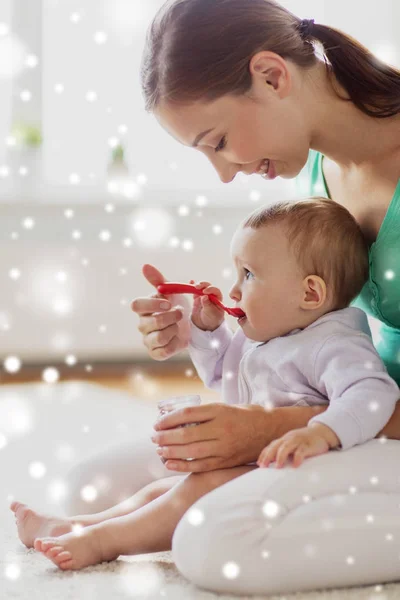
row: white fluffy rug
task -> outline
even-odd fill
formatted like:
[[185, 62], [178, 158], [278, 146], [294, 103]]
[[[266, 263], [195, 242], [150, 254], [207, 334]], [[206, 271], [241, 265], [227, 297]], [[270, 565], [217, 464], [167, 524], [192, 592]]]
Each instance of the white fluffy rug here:
[[[61, 514], [59, 503], [63, 493], [63, 476], [74, 461], [103, 448], [106, 444], [121, 441], [121, 436], [139, 428], [141, 419], [148, 424], [150, 414], [155, 414], [155, 407], [123, 393], [86, 383], [74, 382], [51, 385], [41, 384], [8, 385], [0, 387], [0, 471], [1, 477], [0, 528], [0, 600], [125, 600], [132, 598], [147, 600], [165, 599], [176, 600], [232, 600], [233, 596], [213, 594], [199, 589], [189, 583], [177, 572], [169, 553], [123, 557], [117, 561], [88, 568], [80, 572], [62, 572], [33, 550], [27, 550], [17, 539], [13, 515], [7, 508], [12, 497], [30, 503], [34, 508]], [[398, 600], [400, 596], [400, 584], [285, 595], [286, 600]], [[255, 600], [267, 597], [251, 596]]]

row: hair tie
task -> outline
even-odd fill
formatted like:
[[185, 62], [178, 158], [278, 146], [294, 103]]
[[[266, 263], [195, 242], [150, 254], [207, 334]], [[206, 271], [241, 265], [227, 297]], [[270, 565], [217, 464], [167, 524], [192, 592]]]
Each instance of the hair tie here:
[[306, 38], [310, 36], [313, 28], [314, 23], [314, 19], [302, 19], [298, 27], [299, 32], [301, 36], [301, 37]]

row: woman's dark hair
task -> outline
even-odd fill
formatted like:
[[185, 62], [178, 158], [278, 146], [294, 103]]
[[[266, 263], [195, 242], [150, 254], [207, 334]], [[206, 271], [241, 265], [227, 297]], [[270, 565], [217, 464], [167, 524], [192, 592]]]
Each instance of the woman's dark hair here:
[[242, 95], [250, 90], [252, 82], [249, 66], [252, 56], [262, 50], [271, 51], [303, 68], [310, 68], [317, 63], [316, 45], [320, 44], [328, 75], [333, 75], [347, 94], [346, 100], [350, 101], [367, 115], [383, 118], [393, 116], [400, 112], [400, 71], [380, 61], [359, 42], [337, 29], [316, 23], [305, 34], [299, 18], [273, 0], [168, 0], [159, 10], [149, 28], [142, 61], [141, 74], [146, 110], [152, 111], [163, 101], [181, 104], [202, 100], [211, 101], [228, 94], [233, 95]]

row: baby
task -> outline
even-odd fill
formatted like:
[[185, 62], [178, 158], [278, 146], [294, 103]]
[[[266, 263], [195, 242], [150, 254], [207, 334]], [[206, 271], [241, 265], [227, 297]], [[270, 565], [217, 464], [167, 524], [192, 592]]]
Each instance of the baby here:
[[[358, 224], [345, 208], [329, 199], [313, 198], [297, 202], [281, 202], [254, 212], [242, 224], [233, 237], [231, 249], [237, 272], [237, 280], [229, 294], [246, 316], [238, 320], [239, 327], [234, 335], [224, 322], [224, 315], [205, 297], [197, 297], [194, 301], [190, 350], [191, 359], [206, 386], [220, 391], [225, 402], [233, 404], [259, 404], [265, 407], [329, 404], [329, 409], [311, 419], [307, 427], [291, 431], [268, 445], [260, 454], [257, 465], [264, 468], [274, 461], [279, 469], [290, 456], [294, 467], [299, 466], [304, 458], [321, 454], [335, 448], [346, 449], [374, 438], [391, 417], [399, 396], [398, 386], [389, 376], [373, 345], [366, 315], [360, 309], [347, 306], [360, 292], [368, 277], [368, 248]], [[204, 281], [197, 285], [207, 294], [213, 293], [222, 299], [221, 292]]]
[[[265, 466], [274, 461], [279, 468], [291, 456], [296, 467], [304, 458], [326, 452], [332, 448], [347, 448], [373, 438], [389, 420], [399, 395], [398, 387], [388, 374], [372, 343], [366, 317], [362, 311], [348, 305], [360, 291], [368, 277], [368, 250], [359, 227], [347, 210], [330, 200], [315, 198], [294, 203], [282, 202], [254, 212], [240, 225], [233, 238], [232, 253], [237, 272], [237, 279], [229, 295], [245, 313], [234, 334], [226, 324], [223, 310], [211, 303], [207, 295], [213, 293], [222, 300], [222, 292], [207, 282], [197, 283], [205, 295], [195, 297], [192, 310], [190, 355], [205, 385], [221, 391], [224, 400], [232, 404], [260, 404], [266, 408], [275, 406], [329, 404], [327, 411], [310, 420], [307, 427], [290, 432], [261, 451], [257, 465]], [[232, 476], [233, 469], [222, 470], [209, 473], [172, 477], [154, 482], [126, 501], [101, 513], [61, 519], [41, 515], [16, 501], [10, 507], [15, 512], [20, 540], [28, 547], [34, 547], [63, 570], [75, 570], [104, 561], [112, 560], [123, 554], [138, 554], [168, 549], [175, 527], [184, 514], [201, 496], [232, 478], [257, 467], [255, 463], [239, 467], [240, 472]]]

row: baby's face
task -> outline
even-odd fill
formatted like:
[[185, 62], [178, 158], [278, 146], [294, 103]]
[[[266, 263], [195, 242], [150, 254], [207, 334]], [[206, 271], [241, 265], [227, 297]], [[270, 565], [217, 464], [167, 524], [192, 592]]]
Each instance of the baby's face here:
[[236, 269], [237, 276], [236, 281], [229, 294], [230, 298], [246, 313], [246, 318], [240, 324], [246, 336], [255, 341], [265, 342], [275, 337], [281, 336], [298, 327], [299, 317], [299, 308], [303, 295], [302, 281], [303, 277], [289, 248], [287, 240], [281, 225], [266, 225], [256, 230], [248, 227], [244, 228], [240, 227], [234, 234], [231, 244], [231, 253]]

